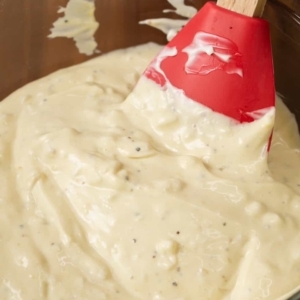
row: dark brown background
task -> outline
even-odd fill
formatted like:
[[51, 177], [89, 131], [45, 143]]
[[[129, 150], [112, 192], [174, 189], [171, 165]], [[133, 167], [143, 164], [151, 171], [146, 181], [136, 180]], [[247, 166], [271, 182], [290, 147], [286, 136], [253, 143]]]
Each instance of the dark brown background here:
[[[0, 90], [0, 100], [16, 89], [29, 82], [56, 70], [91, 58], [79, 53], [72, 40], [64, 38], [48, 39], [49, 30], [54, 22], [59, 16], [57, 12], [59, 6], [65, 6], [68, 0], [0, 0], [0, 77], [1, 81]], [[144, 25], [138, 25], [138, 21], [148, 18], [163, 17], [162, 10], [171, 7], [166, 0], [96, 0], [96, 18], [101, 24], [95, 36], [102, 52], [106, 52], [113, 49], [130, 46], [146, 42], [150, 40], [160, 43], [166, 43], [165, 36], [157, 30]], [[274, 50], [277, 89], [287, 97], [289, 101], [295, 102], [296, 95], [300, 94], [300, 26], [300, 18], [295, 14], [291, 13], [289, 9], [293, 9], [300, 14], [300, 0], [270, 0], [265, 11], [264, 17], [270, 20]], [[186, 4], [192, 4], [199, 8], [207, 1], [199, 0], [186, 0]], [[107, 33], [111, 34], [109, 39]]]

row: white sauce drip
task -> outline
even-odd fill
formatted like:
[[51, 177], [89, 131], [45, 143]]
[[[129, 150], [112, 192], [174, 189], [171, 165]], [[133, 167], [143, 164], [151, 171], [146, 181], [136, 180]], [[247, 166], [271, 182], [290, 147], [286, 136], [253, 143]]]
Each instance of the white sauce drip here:
[[223, 70], [229, 74], [236, 74], [243, 77], [243, 70], [240, 62], [239, 61], [242, 55], [238, 52], [237, 47], [233, 42], [225, 38], [221, 37], [211, 34], [203, 32], [199, 32], [195, 35], [191, 44], [181, 51], [187, 53], [188, 57], [185, 67], [185, 71], [189, 74], [193, 74], [206, 75], [216, 70]]
[[58, 13], [64, 13], [64, 16], [59, 18], [58, 20], [53, 23], [53, 27], [51, 30], [51, 34], [47, 37], [51, 38], [64, 37], [73, 39], [80, 53], [90, 55], [100, 52], [96, 49], [97, 47], [97, 43], [94, 37], [94, 35], [98, 28], [99, 24], [96, 20], [94, 15], [95, 9], [95, 4], [93, 0], [70, 0], [65, 8], [61, 7], [58, 11]]
[[169, 9], [163, 11], [164, 13], [173, 12], [174, 12], [180, 16], [182, 16], [188, 18], [188, 20], [175, 20], [167, 18], [148, 19], [146, 20], [141, 21], [140, 24], [143, 24], [151, 26], [160, 30], [166, 34], [167, 36], [167, 40], [169, 41], [175, 37], [178, 32], [182, 29], [182, 27], [186, 25], [189, 20], [190, 19], [197, 13], [197, 9], [191, 6], [184, 4], [184, 0], [166, 0], [175, 8], [177, 9], [173, 10], [169, 10]]
[[177, 8], [174, 10], [170, 9], [166, 9], [162, 12], [166, 13], [170, 12], [174, 12], [179, 15], [190, 19], [191, 18], [197, 13], [197, 9], [192, 6], [187, 6], [184, 2], [184, 0], [166, 0], [175, 8]]

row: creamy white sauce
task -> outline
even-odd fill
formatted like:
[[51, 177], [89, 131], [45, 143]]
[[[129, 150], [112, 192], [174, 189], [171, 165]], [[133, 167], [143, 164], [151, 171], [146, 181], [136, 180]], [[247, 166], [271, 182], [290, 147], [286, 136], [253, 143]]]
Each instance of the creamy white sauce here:
[[160, 30], [167, 35], [167, 40], [169, 41], [173, 39], [176, 35], [187, 23], [192, 17], [196, 15], [197, 9], [192, 6], [186, 5], [183, 0], [167, 0], [176, 10], [169, 9], [163, 10], [164, 13], [173, 12], [180, 16], [187, 18], [187, 20], [176, 20], [168, 18], [164, 18], [148, 19], [141, 21], [140, 24], [147, 25], [151, 26]]
[[53, 28], [51, 28], [51, 34], [47, 37], [52, 38], [62, 37], [71, 38], [75, 41], [75, 44], [81, 54], [91, 55], [100, 51], [97, 48], [97, 43], [94, 37], [94, 35], [98, 28], [99, 24], [96, 20], [94, 15], [95, 9], [95, 4], [93, 0], [69, 0], [65, 8], [61, 7], [58, 11], [58, 13], [64, 13], [64, 16], [59, 18], [58, 20], [53, 23]]
[[160, 30], [167, 35], [167, 40], [169, 41], [173, 39], [176, 35], [182, 28], [182, 27], [186, 25], [187, 21], [185, 20], [180, 20], [164, 18], [160, 18], [156, 19], [150, 19], [144, 20], [139, 22], [139, 24], [146, 25], [156, 28]]
[[298, 287], [300, 275], [300, 141], [295, 119], [278, 98], [275, 126], [271, 151], [267, 156], [266, 144], [274, 123], [274, 110], [270, 109], [251, 124], [240, 124], [191, 101], [176, 89], [163, 90], [151, 81], [143, 78], [135, 91], [128, 97], [145, 68], [161, 49], [158, 45], [148, 44], [143, 46], [112, 52], [83, 64], [56, 72], [17, 91], [0, 104], [0, 299], [27, 300], [31, 299], [132, 300], [195, 300], [231, 300], [276, 299]]
[[197, 13], [197, 9], [192, 6], [189, 6], [184, 3], [184, 0], [167, 0], [175, 9], [176, 10], [170, 9], [166, 9], [162, 12], [166, 13], [170, 12], [174, 12], [179, 15], [187, 18], [191, 18]]
[[188, 59], [185, 65], [185, 70], [187, 74], [193, 74], [206, 75], [216, 70], [222, 70], [229, 74], [236, 74], [243, 77], [243, 69], [242, 65], [241, 60], [242, 55], [238, 52], [238, 48], [236, 44], [229, 40], [225, 38], [201, 31], [195, 35], [193, 40], [191, 44], [181, 51], [187, 53]]

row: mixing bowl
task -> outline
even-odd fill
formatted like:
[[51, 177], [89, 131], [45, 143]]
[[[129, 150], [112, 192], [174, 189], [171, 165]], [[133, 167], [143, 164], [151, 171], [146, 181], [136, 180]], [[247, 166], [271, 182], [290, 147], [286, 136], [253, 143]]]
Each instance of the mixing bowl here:
[[[29, 82], [39, 78], [61, 68], [85, 61], [90, 58], [79, 53], [72, 40], [61, 38], [51, 40], [47, 37], [52, 24], [58, 17], [57, 11], [60, 6], [65, 6], [69, 0], [0, 0], [0, 99], [2, 99], [18, 88]], [[163, 14], [163, 9], [172, 7], [166, 0], [96, 0], [96, 18], [101, 24], [95, 36], [102, 53], [115, 49], [127, 47], [151, 41], [162, 44], [166, 42], [165, 35], [156, 29], [137, 24], [141, 20], [152, 18], [165, 17], [180, 18], [173, 13]], [[263, 17], [270, 21], [273, 47], [276, 83], [277, 90], [283, 97], [290, 110], [295, 114], [300, 125], [300, 0], [269, 0]], [[199, 8], [207, 1], [199, 0], [186, 0], [185, 3]], [[300, 293], [288, 299], [289, 300], [300, 300]], [[289, 280], [285, 278], [281, 280]]]

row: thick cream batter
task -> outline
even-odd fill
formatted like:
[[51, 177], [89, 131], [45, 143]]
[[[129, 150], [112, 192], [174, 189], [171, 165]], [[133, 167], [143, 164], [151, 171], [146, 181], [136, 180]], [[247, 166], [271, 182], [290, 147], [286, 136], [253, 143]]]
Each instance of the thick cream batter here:
[[274, 111], [270, 110], [264, 117], [250, 124], [242, 125], [210, 111], [175, 92], [164, 93], [152, 82], [143, 79], [133, 94], [125, 101], [144, 69], [161, 49], [155, 43], [137, 47], [116, 51], [77, 66], [54, 73], [17, 91], [0, 104], [0, 300], [67, 300], [71, 299], [90, 300], [147, 300], [253, 300], [263, 299], [274, 300], [296, 288], [300, 283], [300, 141], [295, 119], [281, 101], [277, 100], [276, 123], [270, 155], [266, 155], [266, 145], [274, 120]]

